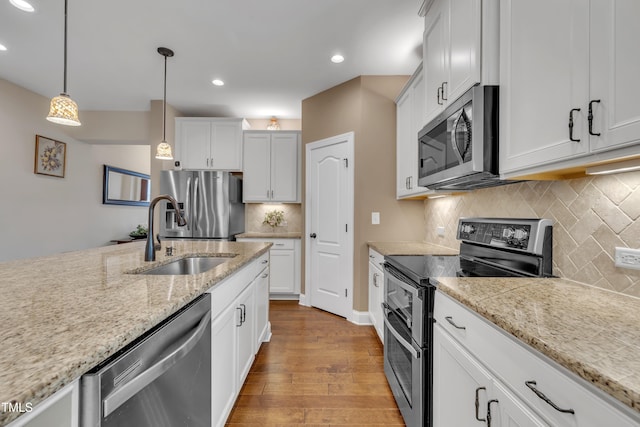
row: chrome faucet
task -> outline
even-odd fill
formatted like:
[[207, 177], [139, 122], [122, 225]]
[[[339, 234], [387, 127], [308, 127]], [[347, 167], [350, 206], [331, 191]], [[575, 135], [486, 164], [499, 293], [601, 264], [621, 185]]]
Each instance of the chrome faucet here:
[[149, 204], [148, 223], [148, 229], [145, 253], [145, 261], [155, 261], [155, 252], [156, 250], [154, 244], [154, 229], [153, 225], [154, 217], [154, 206], [161, 200], [167, 200], [174, 206], [176, 214], [176, 223], [180, 226], [186, 225], [186, 220], [180, 211], [178, 202], [172, 197], [168, 195], [160, 195], [153, 199]]

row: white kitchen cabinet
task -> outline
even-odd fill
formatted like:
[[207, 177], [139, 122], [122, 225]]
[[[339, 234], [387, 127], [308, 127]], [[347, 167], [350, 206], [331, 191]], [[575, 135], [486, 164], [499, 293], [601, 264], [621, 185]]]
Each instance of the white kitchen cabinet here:
[[[451, 298], [437, 291], [434, 306], [434, 317], [436, 322], [434, 333], [434, 420], [443, 422], [434, 423], [434, 427], [475, 425], [475, 394], [478, 389], [479, 418], [486, 419], [490, 405], [492, 426], [541, 426], [594, 427], [603, 426], [630, 427], [638, 425], [638, 417], [612, 398], [565, 369], [551, 361]], [[451, 389], [453, 381], [460, 383], [459, 399], [455, 401], [455, 390]], [[460, 417], [462, 421], [446, 424]], [[550, 402], [557, 406], [561, 411], [553, 407]]]
[[187, 118], [181, 117], [176, 119], [176, 135], [175, 139], [176, 151], [175, 159], [180, 161], [183, 169], [196, 169], [201, 170], [206, 169], [219, 170], [242, 171], [242, 140], [243, 130], [249, 127], [247, 120], [232, 118]]
[[243, 183], [243, 197], [245, 202], [300, 202], [300, 157], [301, 153], [300, 138], [300, 131], [250, 131], [244, 133], [244, 160]]
[[425, 122], [429, 122], [436, 116], [450, 103], [454, 101], [476, 84], [498, 84], [498, 36], [497, 28], [498, 6], [496, 0], [434, 0], [426, 14], [423, 44], [423, 58], [425, 82]]
[[543, 426], [547, 425], [501, 385], [499, 381], [449, 335], [443, 327], [437, 324], [434, 329], [434, 367], [433, 371], [434, 403], [433, 414], [435, 427], [446, 427], [450, 426], [463, 427], [476, 427], [480, 421], [494, 427], [504, 426], [515, 427]]
[[384, 299], [384, 276], [383, 267], [384, 257], [376, 251], [370, 248], [369, 251], [369, 295], [368, 299], [370, 320], [376, 331], [382, 343], [384, 343], [384, 337], [383, 314], [381, 305]]
[[409, 197], [414, 197], [433, 193], [434, 192], [418, 185], [418, 133], [426, 123], [425, 108], [424, 85], [425, 81], [421, 63], [396, 99], [396, 113], [397, 117], [396, 128], [396, 175], [397, 179], [396, 195], [398, 199]]
[[238, 362], [236, 354], [237, 350], [237, 334], [236, 330], [238, 321], [236, 306], [232, 304], [212, 322], [212, 422], [214, 426], [223, 426], [229, 413], [233, 407], [239, 387], [237, 381]]
[[637, 154], [637, 145], [640, 140], [640, 106], [637, 102], [640, 92], [637, 77], [640, 73], [640, 60], [637, 55], [628, 55], [620, 53], [634, 50], [633, 41], [640, 37], [640, 28], [636, 22], [640, 12], [640, 3], [632, 0], [578, 0], [570, 2], [544, 1], [535, 3], [510, 0], [501, 1], [500, 37], [501, 63], [500, 112], [500, 170], [505, 177], [517, 177], [581, 166], [596, 162]]
[[239, 238], [236, 240], [240, 242], [249, 241], [269, 242], [273, 244], [270, 251], [269, 289], [271, 299], [283, 299], [296, 298], [300, 295], [301, 279], [301, 250], [299, 238]]
[[248, 286], [238, 298], [236, 304], [237, 351], [238, 367], [238, 384], [243, 384], [254, 360], [255, 350], [255, 346], [256, 308], [254, 300], [255, 290], [255, 281], [249, 286]]
[[207, 291], [212, 294], [212, 422], [213, 426], [223, 426], [234, 405], [235, 400], [252, 365], [256, 354], [260, 347], [257, 328], [265, 329], [262, 323], [268, 324], [268, 307], [265, 314], [265, 307], [268, 303], [268, 295], [259, 288], [263, 281], [262, 275], [269, 269], [269, 254], [264, 254], [244, 268]]
[[255, 317], [256, 321], [256, 343], [255, 352], [256, 354], [262, 342], [270, 341], [270, 335], [271, 337], [269, 319], [269, 282], [270, 270], [267, 266], [260, 273], [256, 279], [255, 290], [255, 295], [256, 313]]
[[8, 427], [77, 427], [79, 424], [79, 380], [77, 380], [66, 386], [35, 406], [27, 405], [23, 404], [15, 410], [23, 411], [23, 415], [8, 425]]

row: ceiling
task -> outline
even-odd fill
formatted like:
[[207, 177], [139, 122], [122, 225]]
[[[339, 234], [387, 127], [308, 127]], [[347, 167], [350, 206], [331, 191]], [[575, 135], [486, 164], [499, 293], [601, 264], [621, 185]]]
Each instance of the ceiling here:
[[[68, 92], [83, 110], [147, 111], [150, 100], [163, 98], [164, 57], [157, 53], [157, 48], [163, 46], [174, 50], [175, 56], [168, 59], [167, 102], [186, 115], [261, 118], [300, 118], [303, 99], [360, 75], [388, 75], [411, 74], [420, 62], [423, 21], [417, 14], [419, 3], [414, 0], [68, 0]], [[7, 51], [0, 51], [0, 77], [46, 97], [55, 96], [63, 90], [63, 40], [64, 0], [29, 0], [36, 12], [26, 13], [12, 6], [8, 0], [0, 0], [0, 44], [7, 46]], [[336, 53], [343, 54], [345, 62], [333, 65], [329, 58]], [[215, 78], [223, 79], [225, 86], [217, 87], [210, 83]]]

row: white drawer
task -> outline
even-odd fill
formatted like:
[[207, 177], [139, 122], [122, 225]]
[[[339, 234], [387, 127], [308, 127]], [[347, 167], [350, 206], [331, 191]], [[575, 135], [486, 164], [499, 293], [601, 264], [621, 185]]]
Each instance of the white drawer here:
[[253, 241], [258, 242], [272, 243], [273, 245], [270, 250], [293, 250], [295, 247], [295, 241], [300, 239], [286, 238], [288, 239], [266, 238], [238, 238], [237, 241], [240, 242], [246, 241], [249, 242]]
[[[434, 315], [437, 322], [490, 370], [493, 374], [507, 385], [513, 392], [553, 426], [581, 427], [602, 426], [631, 427], [640, 425], [626, 415], [632, 412], [618, 401], [585, 381], [533, 348], [525, 344], [456, 301], [440, 292], [436, 292]], [[541, 393], [560, 409], [572, 409], [574, 414], [560, 412], [529, 388], [527, 383]]]
[[377, 268], [383, 269], [384, 257], [383, 255], [371, 248], [369, 248], [369, 261], [373, 263]]

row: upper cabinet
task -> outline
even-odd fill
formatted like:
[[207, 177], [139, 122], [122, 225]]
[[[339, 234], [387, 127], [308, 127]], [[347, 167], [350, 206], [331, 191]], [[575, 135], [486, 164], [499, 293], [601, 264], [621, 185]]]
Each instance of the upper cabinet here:
[[175, 140], [176, 150], [176, 160], [181, 161], [182, 168], [189, 169], [210, 169], [219, 170], [242, 171], [242, 140], [243, 130], [250, 127], [245, 119], [229, 118], [176, 118], [176, 136]]
[[397, 183], [396, 194], [397, 198], [414, 197], [433, 193], [434, 192], [418, 185], [418, 133], [426, 123], [424, 111], [425, 107], [423, 69], [421, 64], [406, 85], [396, 101], [397, 126], [396, 145], [397, 152], [396, 161]]
[[558, 170], [621, 157], [637, 154], [637, 144], [640, 140], [640, 86], [636, 78], [640, 73], [640, 56], [627, 54], [634, 50], [634, 40], [640, 39], [640, 27], [636, 22], [640, 12], [640, 2], [629, 0], [578, 0], [567, 2], [548, 0], [533, 2], [503, 0], [501, 4], [500, 25], [501, 82], [500, 89], [500, 170], [505, 177], [517, 177]]
[[423, 61], [425, 81], [425, 124], [442, 111], [448, 103], [452, 102], [477, 83], [489, 84], [497, 84], [498, 76], [498, 3], [494, 0], [434, 0], [426, 12], [423, 48]]
[[244, 201], [248, 203], [254, 202], [258, 203], [267, 202], [300, 202], [300, 131], [249, 131], [244, 133], [244, 156], [243, 195]]

